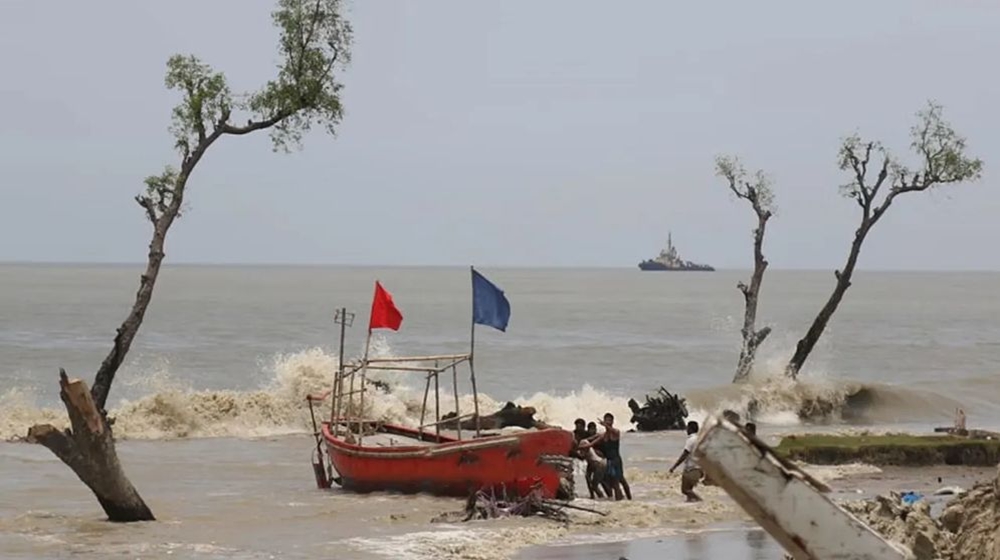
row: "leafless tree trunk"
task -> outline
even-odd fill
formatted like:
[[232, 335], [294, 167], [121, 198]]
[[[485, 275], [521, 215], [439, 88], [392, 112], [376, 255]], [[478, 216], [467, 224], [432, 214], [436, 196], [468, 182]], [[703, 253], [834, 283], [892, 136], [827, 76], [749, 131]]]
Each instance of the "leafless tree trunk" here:
[[[832, 293], [813, 321], [805, 336], [797, 343], [796, 350], [786, 368], [786, 374], [794, 379], [817, 343], [849, 287], [866, 236], [894, 202], [897, 196], [911, 192], [922, 192], [939, 186], [979, 179], [983, 161], [965, 155], [966, 142], [941, 118], [941, 105], [929, 103], [928, 108], [918, 113], [918, 124], [911, 129], [912, 147], [922, 161], [921, 170], [911, 171], [893, 159], [881, 145], [875, 142], [864, 142], [856, 135], [845, 139], [839, 154], [840, 168], [851, 174], [850, 182], [842, 187], [843, 194], [856, 201], [861, 210], [860, 222], [843, 269], [835, 271], [836, 284]], [[882, 161], [873, 183], [868, 176], [873, 154], [881, 157]]]
[[754, 269], [749, 285], [739, 281], [738, 287], [745, 299], [745, 309], [743, 326], [741, 330], [742, 338], [741, 351], [733, 381], [735, 383], [745, 381], [752, 372], [757, 350], [770, 333], [772, 328], [766, 326], [757, 331], [756, 320], [759, 294], [764, 274], [768, 264], [763, 254], [762, 248], [768, 220], [774, 215], [774, 197], [769, 183], [763, 172], [758, 172], [753, 181], [748, 180], [746, 173], [736, 158], [718, 158], [717, 163], [717, 174], [726, 180], [730, 189], [737, 197], [750, 203], [757, 218], [757, 226], [754, 230]]

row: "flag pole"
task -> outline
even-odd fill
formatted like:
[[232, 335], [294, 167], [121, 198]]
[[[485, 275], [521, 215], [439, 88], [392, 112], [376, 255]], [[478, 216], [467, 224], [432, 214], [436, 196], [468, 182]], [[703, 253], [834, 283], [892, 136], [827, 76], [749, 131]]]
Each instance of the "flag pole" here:
[[[363, 426], [364, 414], [364, 397], [366, 390], [366, 377], [370, 345], [372, 334], [372, 315], [374, 311], [374, 299], [373, 306], [369, 319], [369, 327], [367, 333], [366, 341], [361, 364], [361, 381], [359, 389], [360, 396], [359, 399], [359, 408], [357, 416], [358, 426], [358, 435], [357, 444], [361, 446], [364, 430]], [[376, 296], [378, 292], [378, 282], [376, 279]]]
[[474, 402], [474, 406], [476, 433], [476, 437], [479, 437], [481, 428], [480, 419], [480, 414], [474, 366], [475, 321], [475, 300], [474, 296], [475, 292], [474, 267], [470, 265], [470, 280], [472, 285], [473, 295], [473, 304], [470, 333], [470, 347], [469, 360], [471, 380]]
[[366, 376], [370, 344], [372, 336], [371, 325], [368, 330], [362, 364], [360, 390], [360, 398], [358, 424], [358, 437], [357, 444], [361, 446], [364, 430], [363, 426], [364, 414], [364, 398], [366, 390]]

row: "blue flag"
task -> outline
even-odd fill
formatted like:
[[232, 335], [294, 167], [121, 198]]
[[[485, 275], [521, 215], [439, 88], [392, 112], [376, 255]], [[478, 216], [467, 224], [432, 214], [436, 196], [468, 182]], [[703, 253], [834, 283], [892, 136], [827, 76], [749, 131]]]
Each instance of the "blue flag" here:
[[502, 290], [493, 284], [483, 276], [473, 269], [472, 274], [473, 298], [473, 323], [489, 326], [505, 332], [510, 316], [510, 305]]

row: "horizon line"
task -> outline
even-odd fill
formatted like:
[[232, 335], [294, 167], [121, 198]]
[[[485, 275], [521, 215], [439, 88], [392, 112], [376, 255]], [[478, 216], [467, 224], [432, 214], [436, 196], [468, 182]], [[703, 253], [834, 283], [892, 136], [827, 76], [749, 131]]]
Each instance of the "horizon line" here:
[[[176, 262], [164, 262], [161, 267], [184, 267], [279, 268], [467, 268], [470, 264], [399, 264], [288, 262], [235, 262], [180, 261]], [[0, 260], [0, 266], [28, 266], [51, 267], [56, 266], [79, 267], [139, 267], [145, 265], [145, 261], [60, 261]], [[523, 270], [570, 270], [575, 269], [612, 270], [637, 269], [637, 266], [615, 265], [547, 265], [475, 264], [470, 266], [500, 269]], [[858, 267], [855, 272], [941, 273], [995, 273], [1000, 271], [995, 268], [949, 268], [931, 269], [909, 268], [866, 268]], [[799, 272], [833, 272], [836, 268], [816, 267], [780, 267], [768, 266], [770, 271]], [[751, 267], [716, 267], [715, 272], [739, 272], [752, 271]]]

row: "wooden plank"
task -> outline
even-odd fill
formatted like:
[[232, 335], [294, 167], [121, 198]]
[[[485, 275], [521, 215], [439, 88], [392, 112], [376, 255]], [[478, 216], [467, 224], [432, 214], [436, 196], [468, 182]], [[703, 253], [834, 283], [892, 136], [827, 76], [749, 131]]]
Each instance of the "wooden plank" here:
[[709, 477], [722, 488], [796, 560], [903, 560], [909, 556], [906, 550], [888, 541], [858, 519], [835, 504], [826, 496], [813, 478], [796, 467], [778, 458], [770, 448], [755, 438], [751, 439], [736, 426], [719, 418], [710, 418], [703, 428], [694, 452], [695, 459]]

